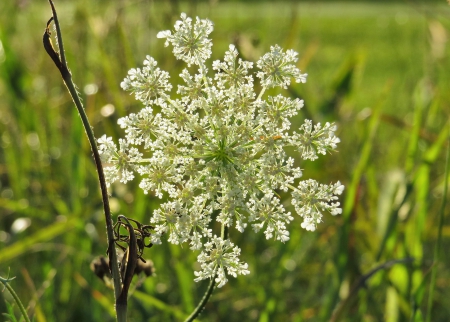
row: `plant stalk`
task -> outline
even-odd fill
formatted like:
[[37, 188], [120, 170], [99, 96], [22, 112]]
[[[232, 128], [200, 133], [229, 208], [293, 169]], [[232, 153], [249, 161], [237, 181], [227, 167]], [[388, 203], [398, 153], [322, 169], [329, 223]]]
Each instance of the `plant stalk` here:
[[17, 294], [16, 294], [14, 290], [9, 284], [9, 282], [13, 280], [15, 278], [9, 278], [3, 279], [5, 278], [0, 277], [0, 282], [2, 282], [6, 288], [10, 293], [14, 299], [25, 321], [26, 322], [30, 322], [30, 320], [26, 311], [26, 310]]
[[106, 224], [108, 248], [108, 252], [110, 263], [110, 267], [114, 283], [114, 290], [116, 302], [116, 307], [117, 321], [122, 322], [126, 322], [126, 318], [127, 304], [123, 305], [117, 306], [117, 300], [121, 294], [122, 288], [121, 279], [118, 264], [117, 256], [114, 244], [114, 239], [113, 222], [109, 205], [109, 201], [106, 182], [101, 161], [92, 127], [91, 127], [78, 93], [72, 80], [72, 76], [67, 65], [63, 44], [63, 40], [57, 15], [53, 2], [49, 0], [50, 5], [52, 10], [53, 18], [56, 30], [59, 50], [59, 55], [54, 49], [50, 37], [49, 25], [52, 19], [49, 20], [43, 39], [45, 49], [54, 62], [57, 68], [59, 69], [64, 82], [72, 98], [80, 116], [90, 144], [97, 170], [101, 191]]
[[[186, 322], [191, 322], [195, 320], [201, 313], [204, 309], [212, 294], [215, 287], [215, 281], [217, 274], [217, 267], [213, 278], [211, 278], [210, 282], [202, 298], [197, 306], [191, 314], [185, 321]], [[228, 229], [229, 228], [222, 224], [221, 229], [221, 238], [224, 239], [228, 238]]]

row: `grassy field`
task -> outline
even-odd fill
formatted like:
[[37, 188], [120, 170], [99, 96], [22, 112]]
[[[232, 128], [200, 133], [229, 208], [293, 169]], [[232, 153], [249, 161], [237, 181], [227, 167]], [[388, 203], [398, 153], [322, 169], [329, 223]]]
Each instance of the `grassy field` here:
[[[130, 68], [140, 66], [147, 54], [153, 56], [175, 81], [182, 68], [155, 33], [171, 27], [182, 11], [214, 21], [213, 59], [220, 59], [230, 43], [234, 43], [246, 59], [255, 61], [274, 44], [300, 52], [299, 67], [309, 75], [307, 83], [293, 85], [287, 95], [304, 99], [306, 105], [295, 121], [299, 124], [305, 117], [318, 122], [337, 121], [340, 152], [301, 165], [306, 175], [323, 183], [340, 181], [347, 187], [341, 199], [344, 210], [342, 216], [327, 216], [315, 233], [303, 231], [297, 218], [290, 226], [291, 240], [285, 244], [265, 239], [263, 234], [241, 234], [231, 231], [234, 240], [242, 249], [242, 258], [249, 263], [251, 274], [233, 279], [223, 288], [216, 290], [200, 321], [448, 321], [450, 317], [450, 260], [447, 253], [450, 246], [449, 204], [441, 208], [444, 199], [446, 152], [449, 146], [450, 92], [450, 7], [444, 3], [420, 5], [415, 2], [399, 4], [341, 3], [216, 3], [206, 4], [141, 1], [83, 1], [56, 1], [69, 64], [97, 137], [105, 133], [116, 138], [123, 136], [116, 120], [142, 107], [118, 86]], [[88, 143], [78, 115], [56, 69], [42, 48], [42, 35], [51, 13], [46, 1], [0, 1], [0, 277], [17, 276], [11, 284], [37, 321], [110, 321], [114, 320], [113, 293], [89, 270], [91, 259], [106, 252], [105, 224], [96, 174]], [[132, 293], [129, 310], [130, 321], [180, 321], [190, 313], [202, 295], [208, 283], [193, 283], [196, 256], [188, 248], [164, 244], [147, 250], [144, 257], [153, 259], [157, 275], [147, 279]], [[146, 223], [160, 202], [156, 197], [142, 194], [137, 182], [112, 187], [111, 207], [114, 214], [123, 214]], [[5, 302], [13, 303], [8, 291], [0, 292], [0, 313], [8, 311]]]

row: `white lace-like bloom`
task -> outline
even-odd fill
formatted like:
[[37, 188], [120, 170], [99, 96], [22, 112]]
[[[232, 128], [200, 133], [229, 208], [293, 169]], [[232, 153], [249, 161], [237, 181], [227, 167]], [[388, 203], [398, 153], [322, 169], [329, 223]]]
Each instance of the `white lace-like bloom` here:
[[238, 275], [246, 275], [250, 273], [248, 269], [248, 264], [239, 261], [240, 249], [232, 243], [229, 239], [225, 240], [214, 235], [210, 242], [205, 243], [204, 249], [198, 257], [198, 261], [201, 265], [202, 271], [193, 273], [197, 276], [195, 280], [197, 282], [209, 278], [213, 278], [216, 276], [215, 280], [219, 288], [226, 284], [227, 280], [225, 270], [230, 275], [234, 277]]
[[181, 19], [176, 22], [174, 27], [175, 31], [173, 34], [170, 30], [162, 31], [157, 34], [157, 38], [166, 38], [165, 46], [167, 47], [170, 42], [174, 47], [173, 52], [175, 57], [184, 61], [189, 65], [194, 64], [199, 65], [211, 56], [212, 41], [207, 37], [213, 30], [213, 24], [210, 20], [196, 18], [196, 22], [192, 26], [192, 18], [187, 17], [185, 13], [181, 13]]
[[301, 74], [299, 69], [293, 64], [297, 62], [297, 53], [292, 50], [287, 50], [285, 54], [280, 47], [277, 45], [271, 47], [270, 52], [266, 54], [258, 60], [257, 65], [262, 71], [257, 73], [257, 77], [261, 79], [261, 83], [265, 86], [270, 87], [274, 87], [279, 86], [286, 89], [290, 84], [291, 78], [294, 78], [297, 83], [305, 83], [306, 81], [307, 74]]
[[229, 45], [229, 51], [225, 52], [224, 62], [218, 61], [213, 61], [213, 70], [217, 70], [217, 74], [215, 75], [215, 79], [219, 88], [223, 88], [227, 85], [234, 88], [237, 87], [242, 86], [245, 84], [253, 85], [253, 77], [248, 75], [250, 69], [254, 67], [252, 62], [243, 61], [241, 58], [237, 59], [238, 53], [234, 45]]
[[273, 192], [268, 192], [264, 197], [259, 200], [250, 200], [249, 205], [251, 215], [249, 218], [249, 222], [257, 222], [257, 224], [251, 224], [256, 233], [266, 225], [265, 235], [267, 239], [271, 239], [274, 235], [276, 239], [284, 242], [289, 240], [289, 233], [286, 228], [286, 224], [294, 219], [289, 212], [286, 213], [278, 198], [274, 196]]
[[299, 183], [298, 188], [293, 191], [292, 196], [292, 202], [298, 214], [304, 218], [304, 221], [301, 226], [307, 230], [314, 231], [318, 223], [322, 222], [322, 212], [327, 211], [334, 215], [341, 214], [343, 209], [339, 208], [340, 205], [337, 195], [339, 195], [344, 191], [344, 186], [339, 181], [333, 185], [328, 185], [320, 184], [314, 180], [306, 180]]
[[319, 122], [313, 128], [311, 120], [305, 120], [304, 124], [298, 129], [304, 133], [298, 133], [294, 132], [290, 139], [290, 144], [296, 147], [301, 154], [302, 159], [314, 160], [318, 158], [317, 154], [326, 154], [326, 152], [334, 151], [341, 139], [335, 136], [336, 126], [335, 124], [326, 123], [323, 128]]
[[99, 152], [103, 162], [115, 164], [113, 167], [106, 167], [104, 172], [107, 185], [110, 186], [110, 183], [119, 180], [124, 183], [134, 179], [134, 171], [136, 171], [137, 167], [141, 160], [142, 155], [136, 147], [129, 148], [129, 142], [119, 138], [119, 151], [111, 138], [107, 138], [105, 134], [98, 140], [99, 146]]
[[292, 78], [299, 82], [306, 82], [306, 76], [296, 67], [297, 53], [291, 50], [284, 52], [276, 45], [255, 64], [260, 70], [255, 74], [261, 81], [262, 91], [255, 94], [253, 63], [242, 60], [234, 46], [230, 45], [223, 61], [216, 61], [211, 65], [215, 77], [209, 76], [205, 60], [210, 57], [212, 42], [207, 38], [212, 29], [212, 24], [209, 20], [192, 19], [183, 14], [175, 26], [175, 32], [165, 31], [158, 34], [174, 47], [173, 52], [177, 58], [199, 66], [196, 75], [186, 69], [179, 75], [184, 83], [177, 88], [178, 99], [169, 96], [168, 74], [157, 67], [153, 58], [147, 56], [143, 69], [132, 69], [121, 85], [125, 90], [135, 93], [137, 99], [143, 102], [144, 108], [139, 112], [120, 119], [118, 124], [125, 130], [125, 139], [119, 140], [119, 148], [106, 136], [98, 140], [103, 161], [109, 164], [104, 168], [108, 183], [118, 180], [125, 182], [136, 176], [140, 178], [140, 187], [146, 192], [167, 200], [152, 214], [151, 223], [156, 228], [151, 240], [155, 244], [161, 243], [163, 237], [173, 244], [189, 243], [191, 250], [202, 250], [198, 260], [203, 270], [196, 272], [196, 281], [216, 276], [220, 287], [227, 282], [226, 275], [248, 274], [247, 265], [239, 261], [240, 250], [226, 236], [214, 237], [212, 227], [217, 222], [226, 227], [235, 227], [237, 231], [244, 232], [249, 224], [255, 232], [263, 231], [266, 237], [285, 242], [289, 240], [288, 224], [294, 219], [281, 203], [277, 191], [291, 191], [294, 208], [303, 219], [302, 228], [314, 230], [326, 211], [334, 215], [341, 212], [336, 196], [342, 193], [343, 187], [339, 182], [333, 185], [319, 185], [314, 179], [296, 183], [303, 172], [286, 153], [285, 148], [294, 148], [302, 159], [316, 160], [319, 154], [334, 151], [339, 140], [335, 135], [336, 126], [330, 123], [313, 125], [308, 119], [297, 131], [292, 131], [290, 119], [297, 114], [303, 106], [303, 101], [279, 95], [263, 95], [269, 87], [288, 87]]
[[134, 92], [136, 99], [141, 101], [145, 105], [149, 105], [157, 102], [158, 98], [164, 93], [171, 90], [172, 86], [168, 81], [169, 80], [169, 76], [168, 72], [162, 71], [156, 67], [157, 63], [151, 56], [147, 56], [143, 68], [131, 69], [128, 73], [128, 75], [121, 84], [121, 87], [125, 90]]

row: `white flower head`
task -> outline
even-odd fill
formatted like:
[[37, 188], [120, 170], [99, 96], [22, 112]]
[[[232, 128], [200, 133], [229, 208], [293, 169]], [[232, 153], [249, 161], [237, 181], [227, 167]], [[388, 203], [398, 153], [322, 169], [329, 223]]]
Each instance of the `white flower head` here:
[[238, 87], [247, 84], [253, 85], [253, 77], [248, 75], [250, 70], [253, 66], [253, 62], [244, 61], [240, 58], [238, 58], [238, 52], [234, 45], [229, 45], [229, 51], [225, 52], [224, 62], [218, 61], [213, 62], [213, 70], [217, 71], [215, 78], [217, 82], [219, 87], [223, 88], [227, 85], [231, 87]]
[[312, 231], [316, 230], [316, 226], [322, 221], [322, 212], [327, 211], [334, 215], [341, 214], [343, 210], [339, 207], [340, 205], [337, 195], [339, 195], [344, 191], [344, 186], [339, 181], [331, 185], [318, 184], [315, 180], [308, 180], [299, 182], [298, 188], [292, 193], [292, 202], [297, 212], [303, 219], [302, 228]]
[[[342, 193], [343, 187], [339, 182], [333, 185], [322, 185], [313, 180], [299, 181], [304, 171], [287, 153], [287, 149], [297, 151], [303, 160], [316, 160], [318, 156], [335, 150], [339, 141], [335, 135], [336, 125], [331, 123], [313, 125], [308, 119], [297, 132], [291, 130], [291, 118], [299, 113], [305, 102], [298, 98], [264, 95], [266, 89], [277, 86], [284, 88], [293, 80], [302, 83], [307, 79], [295, 65], [298, 55], [292, 50], [284, 51], [276, 45], [256, 63], [260, 72], [253, 73], [253, 63], [240, 59], [238, 49], [231, 44], [221, 60], [214, 61], [209, 69], [206, 60], [210, 57], [212, 44], [208, 36], [214, 28], [210, 20], [192, 19], [182, 13], [181, 20], [176, 22], [174, 32], [164, 31], [158, 34], [158, 38], [166, 38], [166, 45], [172, 44], [175, 57], [198, 67], [196, 74], [185, 69], [181, 73], [182, 84], [177, 87], [177, 99], [169, 96], [170, 86], [168, 73], [157, 68], [156, 61], [147, 56], [142, 69], [132, 69], [122, 83], [124, 89], [132, 92], [144, 105], [141, 111], [119, 119], [119, 125], [125, 132], [125, 139], [119, 139], [119, 149], [111, 139], [104, 136], [98, 140], [102, 160], [106, 163], [105, 172], [109, 184], [115, 180], [128, 181], [138, 176], [142, 190], [164, 200], [159, 208], [154, 211], [150, 220], [155, 229], [151, 242], [158, 245], [165, 239], [174, 244], [189, 243], [190, 250], [201, 251], [198, 259], [202, 269], [196, 273], [196, 281], [215, 277], [220, 287], [226, 283], [227, 277], [248, 274], [248, 266], [239, 260], [240, 250], [224, 233], [220, 238], [214, 235], [214, 225], [219, 224], [224, 231], [244, 233], [249, 226], [255, 232], [263, 231], [266, 238], [287, 242], [289, 238], [289, 224], [294, 218], [285, 208], [278, 194], [279, 191], [290, 192], [295, 210], [303, 219], [302, 227], [308, 230], [315, 230], [325, 211], [335, 215], [342, 212], [336, 196]], [[259, 93], [255, 92], [254, 77], [260, 78], [263, 87]], [[215, 75], [210, 76], [208, 69]]]
[[173, 52], [176, 58], [184, 61], [189, 65], [194, 64], [199, 65], [211, 56], [211, 51], [212, 43], [208, 36], [213, 30], [213, 23], [206, 19], [199, 19], [197, 16], [195, 23], [192, 25], [192, 18], [187, 17], [185, 13], [181, 13], [181, 20], [176, 21], [174, 28], [175, 30], [173, 34], [168, 30], [159, 32], [156, 38], [166, 38], [165, 46], [168, 46], [170, 42], [173, 46]]
[[134, 172], [137, 168], [136, 164], [138, 164], [141, 160], [142, 154], [135, 148], [129, 146], [129, 142], [119, 138], [119, 150], [110, 138], [108, 138], [104, 135], [98, 140], [99, 146], [99, 152], [103, 162], [114, 164], [114, 167], [105, 167], [105, 177], [108, 187], [111, 182], [118, 180], [123, 183], [126, 183], [134, 179]]
[[257, 223], [251, 225], [256, 233], [266, 225], [265, 235], [268, 240], [273, 237], [277, 240], [284, 242], [289, 241], [289, 233], [287, 230], [286, 224], [287, 224], [294, 219], [289, 212], [285, 212], [284, 207], [280, 204], [280, 200], [276, 197], [275, 197], [273, 192], [269, 192], [260, 200], [250, 200], [249, 206], [252, 214], [248, 221]]
[[127, 77], [121, 82], [121, 86], [124, 90], [134, 92], [137, 100], [140, 100], [144, 105], [148, 105], [159, 102], [160, 97], [165, 95], [165, 93], [171, 90], [172, 86], [168, 81], [170, 77], [168, 73], [157, 68], [157, 63], [151, 56], [147, 56], [142, 70], [139, 68], [130, 70]]
[[239, 261], [240, 249], [232, 243], [229, 239], [225, 240], [219, 237], [214, 236], [211, 241], [205, 244], [205, 249], [198, 257], [198, 261], [201, 265], [202, 271], [193, 273], [196, 275], [195, 281], [198, 281], [216, 276], [215, 280], [219, 288], [226, 284], [228, 280], [226, 277], [227, 274], [236, 277], [238, 275], [246, 275], [250, 273], [248, 269], [248, 264]]
[[279, 87], [286, 88], [290, 85], [291, 78], [294, 78], [297, 83], [305, 83], [306, 81], [307, 74], [301, 74], [300, 70], [294, 65], [297, 61], [297, 53], [292, 50], [288, 50], [284, 53], [282, 49], [277, 45], [270, 47], [270, 52], [266, 54], [258, 60], [257, 65], [261, 71], [257, 73], [257, 77], [260, 78], [263, 86], [272, 87], [281, 86]]
[[306, 119], [304, 123], [300, 128], [301, 133], [294, 133], [289, 139], [291, 144], [301, 153], [301, 157], [306, 160], [314, 160], [318, 158], [317, 154], [321, 154], [325, 155], [328, 152], [334, 151], [340, 141], [340, 139], [334, 135], [337, 127], [333, 122], [333, 124], [327, 123], [323, 126], [318, 122], [313, 128], [312, 121]]

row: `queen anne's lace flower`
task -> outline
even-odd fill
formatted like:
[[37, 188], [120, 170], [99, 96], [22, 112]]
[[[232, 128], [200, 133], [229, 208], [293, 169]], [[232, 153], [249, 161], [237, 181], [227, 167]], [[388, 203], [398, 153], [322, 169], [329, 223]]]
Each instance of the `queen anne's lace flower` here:
[[241, 58], [237, 59], [238, 53], [234, 45], [229, 45], [229, 51], [225, 52], [224, 62], [218, 61], [213, 61], [213, 70], [217, 71], [215, 78], [217, 82], [218, 87], [223, 88], [227, 85], [232, 88], [236, 88], [244, 85], [245, 84], [253, 85], [253, 77], [248, 75], [249, 71], [253, 66], [253, 63], [241, 60]]
[[136, 98], [146, 105], [162, 103], [156, 100], [164, 93], [171, 90], [172, 86], [168, 81], [169, 75], [167, 72], [163, 71], [156, 67], [157, 63], [151, 56], [147, 56], [143, 68], [131, 69], [128, 73], [128, 75], [121, 84], [121, 87], [125, 90], [134, 92]]
[[248, 265], [239, 261], [240, 249], [233, 244], [229, 239], [225, 240], [219, 237], [215, 236], [208, 242], [204, 246], [205, 251], [202, 251], [198, 257], [198, 261], [201, 265], [202, 270], [199, 272], [194, 272], [197, 277], [196, 277], [195, 281], [199, 281], [208, 278], [213, 278], [216, 276], [215, 282], [218, 283], [218, 287], [222, 287], [228, 281], [226, 277], [225, 268], [228, 274], [237, 277], [237, 274], [244, 275], [249, 274]]
[[285, 54], [278, 45], [270, 47], [270, 52], [266, 54], [258, 60], [257, 65], [261, 71], [257, 73], [257, 77], [261, 79], [262, 84], [267, 87], [275, 87], [279, 86], [286, 89], [290, 84], [291, 78], [294, 78], [297, 83], [305, 83], [306, 81], [307, 74], [301, 74], [299, 69], [295, 67], [294, 63], [297, 61], [297, 53], [292, 50], [287, 50]]
[[114, 164], [114, 166], [105, 168], [105, 177], [108, 187], [111, 183], [119, 179], [122, 184], [134, 179], [134, 171], [136, 171], [141, 160], [142, 154], [134, 147], [129, 148], [129, 142], [119, 138], [119, 148], [118, 150], [111, 138], [107, 138], [105, 134], [98, 140], [99, 146], [99, 152], [103, 161]]
[[169, 30], [159, 32], [156, 38], [166, 38], [165, 46], [168, 46], [170, 42], [174, 47], [173, 52], [176, 58], [185, 61], [189, 66], [192, 64], [200, 65], [211, 56], [211, 51], [212, 43], [208, 36], [213, 30], [213, 23], [205, 18], [201, 20], [197, 17], [194, 25], [192, 25], [192, 18], [187, 17], [185, 13], [181, 13], [181, 20], [177, 21], [174, 27], [175, 31], [173, 35]]
[[304, 218], [304, 221], [301, 226], [307, 230], [313, 231], [316, 229], [316, 225], [322, 221], [322, 211], [327, 211], [334, 215], [340, 214], [342, 213], [338, 199], [337, 195], [339, 195], [344, 191], [344, 186], [339, 181], [333, 185], [328, 185], [320, 184], [314, 180], [306, 180], [299, 183], [298, 188], [293, 191], [292, 196], [292, 202], [298, 214]]
[[327, 122], [323, 128], [320, 123], [316, 123], [313, 130], [312, 121], [308, 120], [305, 120], [304, 124], [298, 129], [304, 133], [294, 133], [289, 139], [291, 145], [295, 146], [297, 150], [301, 153], [301, 157], [304, 159], [314, 160], [318, 158], [317, 153], [325, 155], [325, 154], [336, 149], [337, 145], [340, 141], [340, 139], [336, 137], [334, 133], [336, 130], [336, 125]]
[[343, 186], [339, 183], [324, 186], [313, 180], [296, 182], [303, 172], [285, 152], [285, 147], [293, 147], [304, 160], [316, 160], [319, 154], [334, 151], [339, 140], [335, 135], [336, 124], [314, 125], [308, 120], [296, 131], [291, 131], [290, 118], [296, 115], [303, 106], [303, 100], [289, 98], [282, 95], [263, 97], [265, 90], [272, 87], [287, 88], [292, 78], [297, 82], [306, 82], [306, 76], [296, 67], [297, 53], [291, 50], [285, 52], [276, 45], [255, 64], [259, 70], [255, 75], [261, 80], [262, 90], [258, 94], [254, 92], [253, 63], [242, 60], [231, 44], [222, 61], [213, 62], [214, 77], [210, 77], [205, 62], [210, 56], [212, 43], [208, 36], [214, 27], [209, 20], [192, 19], [182, 14], [173, 31], [165, 31], [158, 34], [158, 38], [166, 38], [166, 45], [172, 44], [175, 57], [199, 66], [195, 75], [186, 69], [179, 75], [185, 84], [178, 86], [177, 92], [181, 97], [173, 100], [168, 94], [171, 89], [168, 73], [157, 68], [155, 60], [148, 55], [142, 69], [132, 69], [121, 85], [124, 89], [133, 93], [145, 106], [141, 111], [120, 119], [119, 124], [125, 131], [125, 139], [120, 139], [118, 148], [111, 139], [104, 136], [98, 140], [103, 161], [108, 164], [104, 169], [109, 184], [116, 180], [127, 182], [137, 174], [141, 179], [140, 186], [145, 192], [167, 199], [152, 215], [151, 222], [155, 229], [151, 239], [154, 244], [160, 244], [162, 237], [175, 244], [187, 242], [192, 250], [201, 250], [198, 260], [202, 270], [196, 273], [196, 281], [216, 276], [219, 287], [227, 283], [226, 275], [249, 274], [248, 265], [239, 260], [240, 250], [227, 236], [213, 237], [212, 222], [218, 222], [225, 228], [233, 227], [243, 233], [249, 224], [255, 232], [262, 230], [266, 237], [285, 242], [289, 240], [288, 224], [294, 219], [281, 203], [277, 191], [291, 191], [294, 208], [303, 219], [302, 228], [314, 231], [325, 211], [334, 215], [342, 213], [336, 196], [342, 194]]

